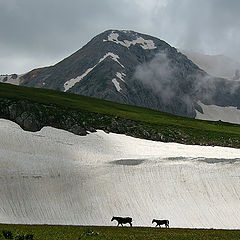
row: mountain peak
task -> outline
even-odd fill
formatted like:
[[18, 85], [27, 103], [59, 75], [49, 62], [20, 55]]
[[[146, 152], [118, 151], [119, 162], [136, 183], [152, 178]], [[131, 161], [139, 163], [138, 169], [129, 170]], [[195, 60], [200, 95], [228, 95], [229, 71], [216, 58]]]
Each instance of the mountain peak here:
[[139, 33], [127, 30], [120, 30], [122, 31], [116, 30], [112, 30], [109, 32], [108, 30], [108, 33], [107, 38], [103, 39], [104, 42], [106, 42], [110, 41], [123, 46], [127, 48], [131, 47], [133, 45], [139, 44], [142, 48], [146, 50], [155, 49], [157, 48], [152, 38], [151, 40], [150, 37], [146, 37], [146, 35], [140, 34]]
[[[196, 117], [196, 109], [201, 112], [201, 106], [197, 105], [198, 101], [206, 104], [224, 105], [234, 103], [234, 106], [240, 106], [237, 100], [238, 91], [229, 97], [228, 84], [221, 79], [219, 80], [210, 79], [208, 75], [184, 55], [165, 42], [157, 38], [144, 34], [128, 30], [115, 30], [111, 29], [97, 35], [82, 48], [60, 62], [53, 66], [34, 70], [26, 74], [21, 77], [20, 85], [41, 88], [47, 88], [84, 95], [126, 104], [141, 106], [175, 114], [185, 116], [192, 117]], [[219, 92], [214, 90], [220, 88]]]

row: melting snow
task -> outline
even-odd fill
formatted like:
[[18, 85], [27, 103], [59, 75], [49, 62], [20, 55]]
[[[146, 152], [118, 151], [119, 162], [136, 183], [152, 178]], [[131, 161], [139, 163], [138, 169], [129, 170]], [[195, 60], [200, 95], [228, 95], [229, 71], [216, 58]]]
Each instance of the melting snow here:
[[202, 107], [203, 113], [204, 114], [201, 113], [196, 110], [196, 119], [209, 120], [216, 121], [220, 120], [226, 122], [235, 123], [240, 124], [240, 110], [235, 107], [224, 107], [213, 105], [204, 105], [203, 103], [199, 102], [197, 103]]
[[102, 41], [111, 41], [117, 44], [119, 44], [123, 46], [128, 48], [132, 45], [140, 44], [141, 47], [146, 50], [147, 49], [155, 49], [156, 47], [153, 41], [154, 40], [146, 40], [141, 37], [137, 37], [136, 39], [131, 41], [125, 40], [122, 41], [118, 40], [119, 34], [113, 31], [109, 34], [109, 35], [107, 40], [105, 39]]
[[133, 225], [150, 226], [152, 218], [166, 218], [170, 220], [170, 227], [211, 228], [240, 228], [240, 210], [239, 206], [240, 192], [239, 180], [240, 176], [240, 150], [230, 148], [183, 145], [174, 143], [165, 143], [139, 139], [119, 134], [107, 134], [101, 131], [83, 136], [78, 136], [65, 131], [45, 126], [40, 132], [25, 132], [16, 124], [7, 120], [0, 119], [0, 223], [56, 224], [103, 225], [116, 225], [110, 221], [112, 215], [129, 216], [133, 217]]
[[[24, 75], [24, 74], [19, 75], [15, 74], [11, 74], [12, 75], [0, 75], [0, 82], [13, 84], [14, 85], [19, 85], [20, 77]], [[16, 78], [12, 76], [16, 75], [14, 76], [16, 76]]]
[[81, 81], [84, 77], [88, 75], [88, 73], [92, 71], [96, 66], [95, 64], [95, 66], [86, 70], [86, 72], [79, 76], [75, 78], [71, 79], [64, 83], [64, 92], [65, 92], [71, 88], [77, 83]]
[[107, 52], [109, 53], [105, 54], [103, 58], [101, 58], [99, 62], [103, 61], [103, 60], [109, 56], [115, 61], [123, 68], [125, 68], [119, 61], [118, 59], [120, 59], [118, 55], [114, 54], [115, 53]]
[[120, 79], [121, 81], [125, 82], [125, 80], [123, 78], [127, 75], [124, 73], [117, 72], [116, 75], [116, 77]]
[[117, 62], [123, 69], [125, 67], [120, 63], [118, 59], [119, 59], [119, 56], [113, 53], [109, 52], [107, 53], [101, 58], [100, 59], [97, 64], [93, 66], [93, 67], [86, 70], [86, 72], [79, 76], [75, 78], [69, 80], [64, 83], [64, 92], [68, 91], [71, 88], [77, 83], [79, 82], [91, 72], [97, 65], [103, 61], [108, 57], [109, 57], [113, 58], [111, 59]]
[[122, 90], [119, 83], [116, 79], [115, 77], [113, 80], [112, 78], [112, 81], [117, 91], [120, 92], [120, 90]]

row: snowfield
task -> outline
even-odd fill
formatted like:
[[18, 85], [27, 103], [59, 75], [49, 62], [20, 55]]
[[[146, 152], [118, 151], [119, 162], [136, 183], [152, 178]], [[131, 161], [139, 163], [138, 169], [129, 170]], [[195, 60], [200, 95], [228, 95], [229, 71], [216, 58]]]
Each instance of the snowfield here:
[[19, 75], [15, 74], [10, 74], [12, 75], [0, 75], [0, 82], [7, 83], [15, 85], [19, 85], [20, 81], [20, 77], [24, 75], [24, 74]]
[[221, 120], [222, 121], [227, 122], [240, 124], [240, 110], [235, 107], [230, 106], [228, 107], [224, 107], [213, 105], [206, 105], [200, 102], [197, 103], [201, 106], [201, 107], [203, 111], [203, 114], [199, 112], [196, 109], [196, 117], [194, 118], [199, 119], [206, 120], [217, 121]]
[[46, 127], [36, 133], [23, 131], [20, 127], [11, 121], [0, 119], [0, 223], [58, 224], [111, 225], [117, 224], [110, 221], [112, 216], [132, 216], [134, 225], [140, 225], [151, 226], [152, 218], [164, 218], [169, 219], [171, 227], [208, 228], [240, 228], [240, 150], [229, 148], [194, 146], [171, 143], [164, 143], [138, 139], [132, 137], [99, 131], [83, 136], [78, 136], [62, 130]]

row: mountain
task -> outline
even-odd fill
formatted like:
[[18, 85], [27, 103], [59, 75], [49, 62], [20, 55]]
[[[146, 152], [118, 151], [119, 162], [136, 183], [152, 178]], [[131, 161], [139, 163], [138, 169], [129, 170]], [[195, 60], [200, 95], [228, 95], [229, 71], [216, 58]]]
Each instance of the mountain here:
[[208, 55], [186, 50], [181, 50], [181, 52], [185, 55], [198, 66], [209, 74], [213, 76], [225, 78], [233, 80], [240, 80], [240, 76], [239, 72], [240, 68], [240, 64], [237, 62], [223, 55]]
[[[146, 35], [130, 31], [120, 31], [110, 30], [102, 33], [92, 39], [89, 43], [69, 57], [55, 65], [50, 67], [40, 69], [36, 69], [23, 76], [21, 83], [22, 86], [41, 87], [90, 96], [122, 103], [146, 107], [155, 109], [180, 115], [194, 117], [195, 112], [193, 106], [182, 103], [182, 99], [187, 98], [187, 91], [192, 81], [191, 77], [185, 82], [186, 77], [202, 71], [182, 54], [162, 40]], [[163, 68], [168, 67], [163, 65], [166, 59], [172, 65], [176, 68], [176, 77], [171, 73], [167, 75], [167, 80], [163, 83], [169, 92], [176, 91], [175, 98], [163, 97], [161, 93], [162, 89], [155, 87], [156, 81], [151, 82], [150, 79], [143, 79], [141, 75], [141, 66], [148, 68], [147, 64], [156, 64], [159, 60]], [[174, 81], [177, 76], [178, 82]], [[164, 79], [164, 76], [159, 77]], [[146, 78], [153, 78], [151, 76]]]
[[126, 104], [145, 107], [179, 115], [195, 118], [198, 114], [205, 114], [201, 104], [225, 107], [231, 106], [239, 108], [240, 104], [238, 97], [240, 93], [240, 86], [239, 82], [211, 76], [201, 69], [184, 55], [176, 49], [160, 39], [147, 35], [131, 31], [108, 30], [96, 36], [82, 48], [70, 56], [53, 66], [35, 69], [20, 77], [19, 84], [23, 86], [52, 89], [84, 95]]

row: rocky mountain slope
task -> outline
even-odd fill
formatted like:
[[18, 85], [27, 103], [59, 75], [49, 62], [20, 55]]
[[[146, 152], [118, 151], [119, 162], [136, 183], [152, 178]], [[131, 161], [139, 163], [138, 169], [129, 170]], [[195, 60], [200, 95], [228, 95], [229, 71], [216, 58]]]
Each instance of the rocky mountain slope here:
[[[122, 103], [147, 107], [186, 116], [194, 117], [194, 109], [193, 104], [187, 104], [181, 100], [189, 97], [188, 89], [191, 88], [191, 83], [193, 80], [191, 76], [203, 72], [184, 56], [165, 42], [153, 37], [131, 31], [117, 31], [109, 30], [97, 36], [81, 49], [69, 57], [54, 66], [46, 68], [38, 69], [34, 70], [23, 76], [21, 85], [35, 87], [41, 87], [48, 88], [80, 94], [109, 100]], [[150, 69], [146, 63], [157, 67], [148, 73], [149, 76], [144, 76], [146, 72], [144, 68]], [[158, 80], [149, 78], [154, 78], [154, 74], [164, 82], [158, 85]], [[162, 96], [162, 88], [165, 88], [164, 93], [168, 93]], [[162, 68], [163, 72], [159, 72], [159, 68]], [[175, 68], [173, 73], [172, 66]], [[173, 93], [176, 97], [172, 98]], [[157, 74], [153, 72], [157, 70]], [[188, 81], [185, 80], [188, 76]]]
[[53, 66], [35, 69], [20, 77], [19, 85], [41, 88], [47, 88], [89, 96], [121, 103], [128, 104], [150, 108], [182, 116], [192, 117], [196, 117], [196, 112], [203, 113], [203, 110], [199, 102], [207, 105], [211, 104], [223, 107], [228, 106], [240, 107], [240, 101], [238, 97], [240, 93], [240, 86], [239, 82], [210, 76], [196, 65], [184, 55], [174, 48], [165, 42], [157, 38], [131, 31], [108, 30], [96, 36], [92, 40], [79, 50], [70, 56]]

